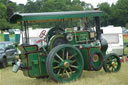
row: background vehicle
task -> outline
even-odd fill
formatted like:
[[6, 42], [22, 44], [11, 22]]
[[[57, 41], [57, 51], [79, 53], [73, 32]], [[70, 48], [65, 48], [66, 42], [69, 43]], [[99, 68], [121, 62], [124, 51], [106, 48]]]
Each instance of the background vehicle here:
[[1, 67], [5, 67], [9, 64], [7, 63], [12, 63], [15, 59], [15, 55], [17, 51], [15, 47], [15, 44], [14, 46], [12, 42], [0, 42], [0, 65]]
[[[33, 28], [29, 29], [29, 34], [30, 32], [29, 37], [29, 44], [32, 45], [36, 45], [34, 44], [38, 45], [39, 48], [42, 46], [41, 43], [37, 43], [37, 41], [41, 39], [40, 36], [41, 32], [45, 30], [46, 30], [46, 33], [44, 34], [48, 34], [47, 33], [50, 28], [45, 28], [43, 29], [44, 28], [31, 29]], [[24, 41], [25, 39], [24, 31], [25, 32], [24, 30], [20, 37], [20, 45], [24, 43], [26, 42]]]
[[20, 30], [18, 29], [10, 29], [8, 30], [9, 34], [15, 34], [16, 32], [20, 32]]
[[101, 27], [102, 30], [103, 28], [103, 32], [102, 37], [107, 40], [108, 44], [107, 54], [112, 53], [114, 53], [121, 57], [124, 55], [124, 51], [123, 53], [124, 49], [123, 37], [122, 28], [120, 27], [106, 26], [108, 27]]
[[14, 29], [10, 29], [7, 31], [11, 34], [15, 34], [15, 30]]
[[[60, 82], [69, 82], [75, 80], [81, 76], [83, 70], [96, 71], [100, 70], [103, 66], [105, 72], [116, 72], [120, 70], [120, 66], [121, 66], [120, 60], [118, 56], [114, 54], [110, 54], [106, 56], [106, 52], [108, 45], [105, 39], [101, 38], [101, 35], [102, 31], [100, 28], [100, 16], [102, 16], [105, 14], [101, 11], [97, 10], [90, 10], [88, 11], [77, 11], [57, 12], [37, 13], [17, 14], [13, 15], [9, 20], [13, 23], [19, 23], [24, 24], [25, 32], [25, 43], [18, 47], [21, 52], [20, 57], [19, 55], [20, 60], [13, 66], [13, 72], [17, 72], [19, 68], [20, 69], [22, 70], [24, 75], [27, 76], [34, 78], [37, 78], [49, 76], [50, 77], [54, 80]], [[29, 23], [44, 22], [56, 22], [54, 21], [59, 22], [58, 26], [57, 24], [49, 30], [47, 34], [46, 35], [46, 30], [43, 30], [40, 35], [41, 40], [38, 42], [42, 43], [42, 47], [40, 48], [39, 49], [37, 45], [30, 45], [29, 42], [28, 25]], [[74, 21], [76, 23], [70, 27], [68, 25], [64, 25], [64, 23], [69, 21], [72, 25]], [[96, 31], [92, 28], [96, 27]], [[93, 25], [89, 23], [92, 21]], [[74, 26], [75, 25], [79, 24], [78, 25], [80, 26]], [[47, 43], [44, 46], [43, 43]]]

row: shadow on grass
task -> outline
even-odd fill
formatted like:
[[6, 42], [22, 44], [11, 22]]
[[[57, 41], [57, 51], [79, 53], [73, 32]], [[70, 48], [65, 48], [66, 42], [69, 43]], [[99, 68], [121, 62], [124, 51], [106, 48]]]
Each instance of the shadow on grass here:
[[[23, 71], [16, 72], [18, 73], [13, 73], [12, 70], [12, 66], [8, 66], [8, 67], [1, 69], [0, 70], [4, 73], [1, 75], [4, 75], [3, 77], [5, 77], [5, 80], [3, 80], [3, 81], [6, 85], [6, 82], [4, 82], [6, 80], [6, 77], [5, 76], [9, 76], [7, 77], [11, 80], [7, 81], [11, 83], [12, 81], [16, 82], [15, 83], [14, 85], [32, 85], [30, 84], [35, 85], [64, 85], [62, 83], [58, 83], [49, 77], [47, 78], [42, 78], [36, 79], [38, 78], [33, 78], [25, 77], [22, 72]], [[99, 70], [101, 71], [83, 71], [83, 72], [80, 78], [75, 81], [73, 81], [66, 84], [72, 85], [69, 83], [73, 83], [71, 82], [76, 83], [80, 82], [84, 79], [88, 79], [91, 78], [91, 79], [95, 78], [99, 76], [103, 76], [107, 75], [106, 71], [105, 73], [103, 69]], [[16, 81], [12, 80], [15, 79]], [[13, 84], [9, 84], [11, 85]]]
[[[83, 72], [80, 78], [84, 78], [82, 77], [87, 78], [93, 78], [104, 75], [105, 75], [109, 74], [107, 73], [102, 69], [98, 71], [89, 71], [83, 70]], [[45, 80], [43, 81], [48, 82], [50, 81], [48, 80], [53, 81], [50, 77], [45, 77], [43, 78], [32, 78], [36, 81], [42, 81]], [[0, 67], [0, 70], [10, 70], [11, 72], [12, 68], [12, 65], [9, 64], [8, 66], [4, 68]]]
[[98, 71], [83, 71], [82, 76], [81, 74], [82, 78], [84, 77], [85, 78], [93, 78], [104, 75], [105, 75], [109, 74], [107, 73], [102, 69]]

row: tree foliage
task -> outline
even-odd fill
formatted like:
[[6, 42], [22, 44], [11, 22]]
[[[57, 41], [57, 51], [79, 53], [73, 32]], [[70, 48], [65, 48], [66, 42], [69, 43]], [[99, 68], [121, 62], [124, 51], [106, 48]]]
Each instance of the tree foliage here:
[[71, 0], [49, 0], [45, 1], [43, 6], [41, 8], [41, 12], [50, 12], [63, 11], [68, 11], [75, 10], [73, 11], [78, 10], [83, 10], [82, 6], [80, 4], [80, 0], [73, 0], [71, 3]]
[[107, 3], [102, 3], [97, 6], [101, 9], [101, 10], [105, 12], [105, 15], [102, 20], [102, 26], [111, 25], [120, 26], [125, 27], [128, 22], [128, 16], [127, 18], [128, 14], [128, 0], [118, 0], [116, 4], [114, 5], [115, 4], [110, 5]]
[[125, 26], [128, 22], [128, 0], [118, 0], [118, 1], [115, 7], [115, 11], [114, 15], [117, 15], [115, 16], [117, 20], [118, 18], [118, 20], [117, 24], [121, 26]]
[[[12, 14], [17, 12], [22, 13], [26, 13], [43, 12], [49, 12], [66, 11], [71, 11], [88, 10], [93, 9], [93, 6], [89, 3], [84, 2], [79, 0], [27, 0], [27, 1], [26, 5], [22, 4], [16, 4], [16, 3], [9, 0], [0, 0], [0, 29], [18, 28], [20, 27], [16, 25], [12, 25], [8, 23], [8, 18], [13, 15]], [[128, 27], [128, 4], [127, 6], [128, 0], [117, 0], [119, 1], [115, 4], [113, 4], [111, 5], [106, 2], [104, 3], [98, 4], [98, 7], [103, 11], [104, 11], [105, 16], [101, 18], [101, 25], [104, 26], [110, 25], [123, 26], [123, 27], [126, 26]]]
[[[0, 30], [8, 30], [8, 29], [13, 28], [14, 30], [15, 28], [19, 28], [19, 26], [14, 24], [13, 25], [8, 22], [10, 16], [12, 16], [13, 12], [18, 12], [18, 10], [22, 10], [20, 9], [22, 5], [20, 4], [20, 5], [17, 5], [17, 4], [11, 1], [8, 1], [8, 0], [0, 0]], [[22, 9], [24, 9], [22, 8]]]
[[7, 12], [7, 8], [2, 0], [0, 0], [0, 29], [5, 29], [3, 28], [7, 29], [9, 25], [9, 24], [6, 19], [7, 19], [7, 14], [6, 16]]
[[111, 13], [111, 9], [110, 5], [106, 2], [104, 3], [98, 4], [98, 7], [102, 10], [104, 11], [104, 15], [101, 20], [101, 24], [102, 26], [106, 26], [111, 24], [110, 21]]

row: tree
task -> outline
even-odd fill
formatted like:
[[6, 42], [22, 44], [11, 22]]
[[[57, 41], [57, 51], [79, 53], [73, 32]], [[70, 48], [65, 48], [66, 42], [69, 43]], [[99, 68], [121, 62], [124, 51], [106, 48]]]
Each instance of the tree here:
[[24, 4], [21, 4], [17, 5], [17, 12], [21, 13], [25, 13], [24, 12], [25, 5]]
[[8, 7], [14, 11], [12, 12], [17, 12], [17, 4], [14, 2], [10, 1], [5, 5]]
[[[6, 15], [12, 15], [7, 12], [8, 8], [7, 10], [7, 4], [9, 3], [5, 3], [8, 1], [6, 0], [0, 0], [0, 30], [8, 30], [10, 28], [15, 28], [17, 26], [15, 25], [11, 25], [8, 21], [8, 16]], [[12, 6], [12, 5], [11, 4], [11, 6]], [[9, 12], [10, 12], [10, 11], [9, 10]]]
[[40, 12], [41, 4], [42, 4], [41, 1], [38, 0], [34, 2], [34, 0], [28, 0], [26, 5], [24, 7], [24, 12], [27, 13]]
[[98, 6], [100, 9], [100, 10], [104, 11], [104, 15], [101, 19], [101, 24], [102, 26], [106, 26], [111, 24], [110, 20], [111, 16], [111, 6], [106, 2], [104, 3], [98, 4]]
[[7, 14], [7, 9], [5, 5], [2, 0], [0, 0], [0, 28], [1, 30], [7, 28], [8, 28], [8, 24], [6, 19], [7, 17], [6, 12]]
[[74, 1], [68, 0], [60, 0], [62, 1], [58, 0], [47, 0], [46, 2], [45, 0], [43, 7], [41, 9], [42, 12], [48, 12], [61, 11], [69, 11], [74, 10], [72, 11], [79, 10], [83, 10], [83, 8], [80, 4], [80, 0], [72, 0]]
[[7, 9], [4, 3], [0, 0], [0, 19], [7, 18], [6, 14], [7, 10], [6, 12]]
[[128, 24], [127, 22], [125, 27], [128, 29]]
[[125, 27], [125, 26], [128, 22], [128, 0], [118, 0], [117, 4], [115, 6], [113, 15], [116, 15], [113, 17], [117, 19], [117, 21], [116, 25]]
[[84, 9], [84, 10], [88, 10], [93, 9], [93, 7], [90, 3], [86, 3], [83, 1], [80, 3], [81, 5]]

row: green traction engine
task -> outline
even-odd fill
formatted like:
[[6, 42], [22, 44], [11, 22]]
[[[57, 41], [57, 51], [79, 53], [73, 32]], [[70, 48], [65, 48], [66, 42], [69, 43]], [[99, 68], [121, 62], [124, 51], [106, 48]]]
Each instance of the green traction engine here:
[[[25, 39], [25, 43], [19, 46], [18, 49], [20, 50], [19, 61], [17, 61], [13, 67], [13, 71], [16, 72], [20, 69], [21, 70], [22, 70], [24, 75], [28, 77], [37, 78], [50, 77], [54, 80], [58, 82], [69, 82], [75, 80], [80, 77], [84, 69], [85, 70], [92, 71], [96, 71], [101, 70], [102, 66], [106, 73], [107, 72], [116, 72], [120, 70], [121, 65], [119, 57], [115, 54], [107, 54], [106, 56], [106, 51], [108, 46], [107, 41], [101, 37], [102, 31], [100, 28], [100, 16], [103, 16], [103, 11], [93, 10], [91, 11], [78, 11], [58, 12], [39, 13], [19, 14], [14, 14], [9, 20], [13, 23], [19, 23], [23, 25], [24, 25], [26, 38]], [[62, 27], [56, 26], [50, 29], [43, 39], [41, 41], [47, 43], [40, 48], [36, 45], [29, 45], [29, 37], [26, 31], [29, 23], [41, 22], [58, 21], [64, 21], [76, 19], [84, 19], [87, 17], [93, 17], [94, 22], [95, 26], [95, 29], [91, 29], [88, 27], [84, 27], [81, 31], [79, 26], [78, 29], [74, 30], [75, 29], [67, 29], [66, 31], [66, 27]], [[44, 34], [41, 35], [44, 36]], [[41, 32], [44, 33], [46, 32]]]

